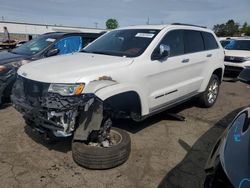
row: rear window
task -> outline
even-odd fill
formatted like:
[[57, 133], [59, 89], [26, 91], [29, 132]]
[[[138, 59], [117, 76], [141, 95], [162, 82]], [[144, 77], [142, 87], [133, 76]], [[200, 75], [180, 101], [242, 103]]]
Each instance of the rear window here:
[[211, 33], [206, 32], [202, 32], [203, 40], [204, 38], [205, 49], [208, 50], [217, 49], [218, 47], [218, 45], [214, 37]]
[[201, 33], [202, 32], [190, 30], [186, 30], [184, 31], [185, 45], [185, 53], [190, 53], [199, 52], [204, 50], [204, 46], [203, 39]]

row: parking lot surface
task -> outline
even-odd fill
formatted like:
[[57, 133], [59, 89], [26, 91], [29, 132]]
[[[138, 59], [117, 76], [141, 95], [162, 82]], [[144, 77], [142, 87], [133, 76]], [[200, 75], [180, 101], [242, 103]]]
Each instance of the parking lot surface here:
[[203, 171], [207, 158], [214, 143], [224, 129], [228, 121], [232, 118], [232, 114], [226, 115], [239, 107], [248, 105], [250, 101], [250, 89], [247, 85], [237, 82], [223, 82], [218, 100], [214, 107], [208, 109], [204, 109], [194, 106], [192, 102], [186, 103], [170, 111], [186, 117], [186, 121], [179, 121], [174, 119], [165, 112], [152, 117], [139, 124], [133, 123], [127, 120], [120, 120], [115, 122], [115, 126], [122, 127], [129, 132], [132, 140], [132, 150], [128, 161], [124, 164], [113, 169], [97, 171], [85, 169], [79, 166], [74, 163], [71, 154], [71, 140], [64, 140], [50, 145], [45, 143], [39, 136], [33, 134], [31, 130], [27, 127], [20, 114], [12, 106], [7, 106], [0, 110], [0, 177], [1, 187], [5, 188], [16, 187], [65, 187], [116, 188], [131, 187], [146, 188], [162, 187], [173, 188], [178, 187], [191, 188], [202, 187], [205, 173]]

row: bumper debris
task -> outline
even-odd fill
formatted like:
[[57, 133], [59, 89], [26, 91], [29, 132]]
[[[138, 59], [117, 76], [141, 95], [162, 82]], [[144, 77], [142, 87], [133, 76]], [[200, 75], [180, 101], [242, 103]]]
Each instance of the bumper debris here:
[[18, 111], [22, 113], [25, 119], [32, 123], [35, 128], [47, 131], [52, 131], [56, 137], [62, 137], [70, 136], [74, 133], [74, 140], [87, 140], [90, 133], [95, 130], [97, 131], [100, 130], [103, 118], [103, 102], [93, 94], [87, 94], [75, 96], [62, 96], [58, 94], [48, 92], [49, 84], [33, 81], [20, 77], [19, 77], [14, 85], [11, 98], [14, 106]]

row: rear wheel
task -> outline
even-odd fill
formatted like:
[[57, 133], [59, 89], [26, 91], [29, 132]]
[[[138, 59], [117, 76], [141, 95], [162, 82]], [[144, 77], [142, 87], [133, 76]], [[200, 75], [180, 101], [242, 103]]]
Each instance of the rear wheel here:
[[201, 94], [201, 96], [199, 98], [199, 104], [203, 107], [207, 108], [212, 107], [215, 103], [217, 99], [219, 92], [220, 83], [219, 78], [217, 75], [213, 74], [210, 80], [205, 92]]
[[91, 141], [85, 142], [73, 141], [72, 146], [72, 153], [74, 161], [78, 164], [86, 168], [93, 169], [107, 169], [112, 168], [118, 166], [122, 164], [128, 159], [131, 149], [131, 141], [130, 137], [127, 132], [124, 131], [118, 128], [117, 128], [112, 127], [110, 131], [106, 140], [105, 139], [102, 143], [90, 142]]

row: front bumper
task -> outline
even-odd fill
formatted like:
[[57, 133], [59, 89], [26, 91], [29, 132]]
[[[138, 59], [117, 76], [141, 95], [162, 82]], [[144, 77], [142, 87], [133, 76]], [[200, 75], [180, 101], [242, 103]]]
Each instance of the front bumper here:
[[11, 98], [14, 106], [17, 110], [23, 114], [25, 120], [31, 122], [34, 127], [41, 130], [45, 130], [52, 131], [55, 136], [69, 136], [78, 129], [74, 137], [79, 140], [86, 140], [91, 131], [100, 129], [102, 118], [102, 102], [93, 94], [88, 94], [76, 96], [62, 96], [58, 94], [50, 93], [48, 91], [49, 84], [34, 81], [19, 77], [14, 85]]
[[228, 72], [233, 72], [240, 73], [245, 67], [250, 66], [250, 62], [249, 61], [241, 62], [236, 62], [238, 63], [234, 62], [230, 62], [226, 61], [224, 62], [225, 66], [225, 71]]

